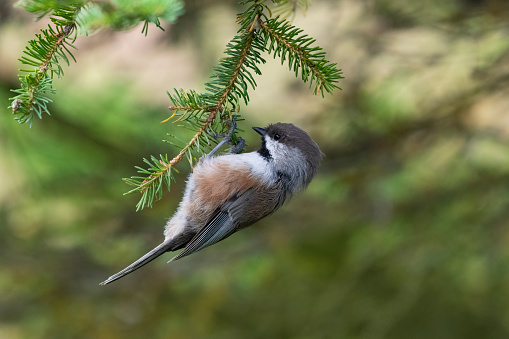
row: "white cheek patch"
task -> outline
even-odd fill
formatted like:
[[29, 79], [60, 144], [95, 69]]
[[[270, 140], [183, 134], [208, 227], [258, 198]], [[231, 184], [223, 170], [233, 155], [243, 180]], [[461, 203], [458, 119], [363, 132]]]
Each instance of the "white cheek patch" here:
[[308, 182], [306, 171], [307, 165], [305, 156], [300, 150], [294, 147], [290, 147], [280, 142], [278, 142], [267, 136], [265, 137], [266, 146], [271, 155], [275, 170], [287, 174], [290, 179], [291, 177], [291, 191], [296, 192], [304, 188]]
[[265, 140], [266, 147], [268, 150], [273, 159], [280, 160], [280, 159], [284, 159], [289, 156], [290, 156], [289, 151], [290, 149], [284, 145], [274, 140], [268, 136], [264, 136]]

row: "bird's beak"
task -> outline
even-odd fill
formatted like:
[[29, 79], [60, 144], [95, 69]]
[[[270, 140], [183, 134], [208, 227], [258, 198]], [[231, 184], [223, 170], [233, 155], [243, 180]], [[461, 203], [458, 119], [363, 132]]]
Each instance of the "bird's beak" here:
[[263, 136], [265, 132], [265, 129], [264, 128], [256, 127], [252, 127], [253, 129], [254, 130], [259, 134]]

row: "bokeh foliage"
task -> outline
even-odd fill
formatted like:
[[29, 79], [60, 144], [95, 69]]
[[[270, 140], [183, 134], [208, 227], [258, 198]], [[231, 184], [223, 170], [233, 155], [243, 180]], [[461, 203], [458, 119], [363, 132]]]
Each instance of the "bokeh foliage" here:
[[[133, 79], [105, 77], [99, 86], [81, 86], [79, 92], [66, 85], [52, 108], [56, 113], [30, 130], [20, 129], [6, 109], [0, 117], [0, 241], [2, 270], [0, 277], [0, 337], [13, 338], [382, 338], [505, 338], [509, 337], [509, 188], [508, 115], [509, 107], [509, 9], [506, 1], [408, 1], [398, 0], [348, 1], [316, 1], [299, 24], [330, 52], [330, 59], [340, 61], [346, 77], [342, 92], [324, 100], [315, 98], [295, 78], [277, 80], [265, 93], [261, 78], [241, 129], [285, 119], [304, 127], [319, 143], [327, 156], [320, 172], [307, 191], [271, 217], [215, 246], [168, 266], [160, 259], [125, 279], [105, 288], [96, 284], [161, 241], [163, 223], [176, 207], [182, 187], [175, 187], [156, 208], [134, 213], [134, 196], [122, 197], [125, 186], [119, 179], [146, 153], [166, 153], [168, 145], [159, 141], [169, 127], [155, 123], [167, 116], [166, 105], [140, 93]], [[188, 48], [216, 63], [217, 57], [205, 46], [215, 31], [207, 23], [221, 26], [217, 16], [229, 7], [209, 1], [202, 1], [187, 9], [181, 20], [195, 20], [183, 31], [166, 29], [177, 40], [164, 42], [166, 48], [176, 50]], [[0, 101], [6, 102], [17, 75], [2, 64]], [[14, 11], [0, 25], [1, 37], [21, 20]], [[270, 101], [271, 92], [276, 92], [280, 101]], [[211, 70], [198, 68], [205, 79]], [[202, 42], [189, 47], [187, 40]], [[249, 149], [258, 143], [254, 135]], [[0, 56], [8, 52], [1, 45]]]

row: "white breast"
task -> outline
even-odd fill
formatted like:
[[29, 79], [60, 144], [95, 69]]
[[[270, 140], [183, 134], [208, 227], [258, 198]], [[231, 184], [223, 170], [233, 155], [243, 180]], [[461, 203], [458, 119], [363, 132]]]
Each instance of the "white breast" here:
[[212, 159], [212, 161], [217, 161], [221, 162], [226, 163], [233, 167], [240, 167], [249, 166], [253, 175], [258, 177], [264, 182], [268, 185], [275, 183], [277, 179], [277, 173], [272, 169], [272, 165], [267, 161], [257, 152], [248, 152], [250, 153], [234, 154], [229, 154], [217, 157]]

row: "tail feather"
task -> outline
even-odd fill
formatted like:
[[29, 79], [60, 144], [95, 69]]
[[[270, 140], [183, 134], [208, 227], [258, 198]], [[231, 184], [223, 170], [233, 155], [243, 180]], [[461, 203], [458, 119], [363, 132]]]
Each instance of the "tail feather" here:
[[104, 281], [99, 284], [101, 285], [105, 285], [110, 283], [123, 277], [124, 276], [129, 274], [145, 265], [161, 255], [166, 252], [174, 245], [170, 242], [163, 242], [152, 250], [136, 261], [124, 269], [117, 273], [111, 276]]

